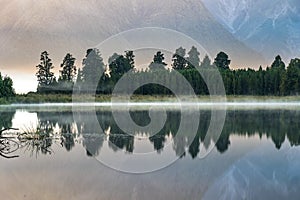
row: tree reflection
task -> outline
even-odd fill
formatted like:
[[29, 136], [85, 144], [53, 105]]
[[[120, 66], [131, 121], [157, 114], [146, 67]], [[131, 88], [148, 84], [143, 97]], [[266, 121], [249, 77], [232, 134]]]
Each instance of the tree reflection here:
[[67, 151], [70, 151], [75, 145], [74, 135], [71, 133], [62, 132], [61, 135], [61, 142], [62, 146], [64, 146]]
[[[184, 127], [185, 133], [179, 136], [177, 133], [180, 123], [181, 115], [180, 111], [167, 111], [167, 120], [162, 129], [156, 134], [149, 129], [144, 132], [139, 127], [136, 131], [133, 127], [128, 127], [129, 133], [126, 133], [117, 126], [111, 111], [96, 111], [96, 121], [91, 119], [91, 112], [83, 112], [77, 113], [78, 118], [74, 119], [74, 113], [71, 111], [37, 111], [38, 123], [36, 128], [28, 138], [21, 134], [20, 140], [21, 147], [31, 152], [36, 154], [40, 153], [45, 155], [51, 154], [53, 144], [58, 143], [67, 151], [71, 151], [77, 143], [82, 144], [85, 149], [88, 156], [95, 156], [99, 155], [104, 142], [108, 142], [108, 147], [115, 151], [124, 150], [130, 153], [134, 152], [136, 137], [140, 134], [149, 138], [144, 142], [149, 142], [159, 154], [171, 139], [173, 149], [177, 156], [187, 156], [182, 153], [186, 151], [192, 158], [196, 158], [200, 152], [200, 145], [207, 149], [211, 143], [216, 144], [216, 149], [221, 153], [225, 153], [230, 146], [230, 138], [235, 135], [251, 137], [257, 135], [261, 138], [264, 136], [272, 140], [275, 148], [280, 149], [283, 143], [288, 140], [291, 146], [298, 146], [300, 143], [300, 111], [282, 110], [235, 110], [227, 111], [226, 119], [221, 136], [217, 139], [212, 136], [205, 136], [210, 124], [211, 112], [207, 110], [201, 111], [201, 118], [196, 136], [191, 133], [189, 126]], [[140, 126], [147, 126], [150, 122], [149, 113], [146, 111], [133, 111], [130, 113], [133, 120]], [[13, 117], [17, 111], [2, 111], [0, 114], [0, 128], [11, 127]], [[2, 142], [2, 148], [4, 147]]]
[[197, 156], [200, 151], [200, 140], [199, 136], [200, 137], [198, 133], [189, 147], [189, 152], [192, 157], [193, 158], [197, 157]]
[[113, 117], [112, 113], [108, 111], [103, 111], [105, 112], [97, 112], [97, 118], [100, 125], [104, 130], [108, 131], [107, 136], [108, 134], [109, 147], [116, 151], [119, 149], [124, 149], [128, 152], [132, 153], [134, 149], [134, 138], [132, 133], [126, 133], [118, 127]]
[[91, 119], [91, 113], [87, 112], [79, 112], [75, 115], [78, 116], [78, 117], [75, 122], [80, 135], [82, 136], [83, 140], [83, 146], [85, 147], [87, 156], [96, 156], [98, 155], [100, 150], [103, 145], [104, 139], [105, 136], [103, 131], [99, 125], [99, 122]]
[[0, 130], [5, 129], [3, 128], [8, 128], [12, 127], [12, 120], [16, 112], [15, 110], [11, 111], [0, 111]]

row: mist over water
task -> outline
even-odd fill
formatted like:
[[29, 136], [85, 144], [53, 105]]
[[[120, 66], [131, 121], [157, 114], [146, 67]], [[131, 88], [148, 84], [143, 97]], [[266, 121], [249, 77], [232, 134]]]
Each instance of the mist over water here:
[[111, 109], [112, 107], [123, 110], [129, 107], [134, 110], [137, 109], [147, 109], [151, 107], [153, 109], [159, 109], [163, 108], [172, 109], [192, 109], [196, 108], [207, 109], [247, 109], [245, 110], [252, 109], [293, 109], [297, 110], [300, 109], [300, 102], [295, 100], [296, 101], [287, 100], [289, 101], [275, 100], [253, 100], [253, 98], [246, 99], [244, 98], [240, 101], [228, 101], [224, 102], [205, 100], [197, 101], [192, 99], [188, 101], [180, 102], [174, 99], [175, 100], [160, 102], [162, 101], [146, 102], [84, 102], [62, 103], [49, 103], [27, 104], [22, 104], [0, 105], [0, 109], [8, 109], [25, 108], [30, 110], [35, 108], [42, 109], [57, 109], [61, 108], [66, 109], [72, 108], [80, 110], [89, 109], [87, 108], [93, 109], [95, 108], [100, 110], [104, 108]]

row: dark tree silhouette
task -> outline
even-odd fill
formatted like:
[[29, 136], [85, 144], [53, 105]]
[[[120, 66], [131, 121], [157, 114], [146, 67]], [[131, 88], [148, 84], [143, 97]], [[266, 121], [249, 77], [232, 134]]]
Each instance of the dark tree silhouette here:
[[[83, 68], [78, 73], [75, 88], [79, 88], [86, 91], [95, 91], [99, 94], [111, 94], [116, 84], [125, 73], [133, 81], [129, 84], [141, 85], [138, 83], [150, 77], [155, 80], [164, 80], [169, 83], [178, 86], [180, 91], [182, 85], [173, 75], [176, 70], [184, 76], [189, 82], [197, 95], [208, 95], [208, 89], [202, 77], [195, 68], [199, 66], [204, 73], [212, 70], [212, 66], [216, 66], [220, 69], [227, 95], [297, 95], [300, 91], [300, 75], [299, 58], [292, 59], [289, 65], [286, 67], [279, 54], [270, 66], [265, 69], [261, 67], [257, 70], [251, 69], [229, 69], [230, 62], [229, 57], [225, 52], [218, 53], [212, 65], [210, 58], [206, 55], [200, 64], [199, 51], [193, 46], [185, 57], [185, 50], [182, 46], [176, 50], [173, 56], [171, 65], [174, 70], [166, 70], [166, 66], [164, 54], [160, 51], [156, 53], [148, 69], [144, 70], [139, 70], [135, 69], [135, 57], [133, 51], [125, 51], [125, 54], [121, 55], [115, 53], [108, 60], [108, 66], [105, 65], [98, 49], [89, 49], [83, 63]], [[38, 70], [37, 75], [39, 83], [38, 92], [54, 92], [58, 93], [68, 91], [70, 92], [73, 84], [62, 84], [63, 80], [67, 80], [66, 82], [73, 80], [75, 75], [74, 59], [71, 54], [67, 54], [63, 62], [58, 84], [52, 71], [53, 67], [51, 61], [46, 51], [41, 54], [41, 63], [37, 66]], [[172, 95], [171, 91], [156, 84], [149, 84], [136, 89], [135, 94], [150, 95]], [[0, 97], [10, 96], [14, 95], [11, 78], [5, 77], [0, 77]], [[132, 70], [131, 73], [126, 73]]]
[[59, 81], [62, 81], [73, 82], [76, 75], [76, 71], [75, 60], [76, 60], [69, 52], [64, 58], [62, 63], [61, 66], [62, 70], [60, 70], [60, 74]]
[[164, 54], [160, 51], [158, 51], [154, 56], [153, 60], [149, 66], [149, 68], [151, 71], [160, 70], [164, 70], [166, 65], [167, 65], [164, 61], [165, 57], [164, 59]]
[[[58, 81], [58, 86], [57, 90], [59, 90], [60, 93], [71, 93], [73, 90], [74, 80], [76, 75], [75, 58], [69, 53], [68, 53], [63, 60], [62, 64], [61, 65], [62, 70], [60, 70], [60, 75]], [[55, 91], [57, 92], [59, 91]]]
[[36, 74], [36, 75], [38, 79], [38, 87], [37, 91], [40, 92], [45, 92], [50, 91], [53, 89], [53, 85], [56, 81], [54, 74], [52, 71], [54, 67], [47, 51], [45, 51], [41, 53], [40, 64], [35, 67], [39, 70], [38, 71]]
[[284, 69], [285, 68], [285, 64], [282, 60], [280, 56], [281, 55], [277, 55], [275, 58], [274, 62], [272, 63], [271, 68], [283, 68]]
[[101, 77], [103, 72], [105, 68], [105, 66], [99, 50], [97, 49], [88, 49], [87, 52], [86, 56], [83, 61], [83, 68], [82, 70], [83, 74], [83, 78], [84, 82], [88, 83], [92, 83], [100, 79], [98, 78]]
[[185, 58], [186, 54], [186, 50], [184, 48], [180, 47], [181, 48], [176, 49], [176, 51], [172, 58], [173, 63], [172, 64], [172, 68], [175, 70], [182, 70], [186, 68], [186, 66], [187, 62]]
[[126, 51], [125, 54], [125, 56], [121, 55], [119, 55], [116, 53], [115, 53], [110, 57], [108, 61], [109, 63], [110, 76], [115, 79], [117, 79], [121, 78], [121, 76], [130, 70], [134, 68], [134, 57], [135, 57], [132, 51]]
[[208, 55], [205, 55], [205, 56], [202, 62], [201, 63], [200, 67], [202, 68], [206, 68], [211, 67], [211, 60]]
[[286, 73], [283, 78], [282, 85], [282, 89], [284, 94], [291, 95], [299, 94], [300, 90], [300, 59], [296, 58], [294, 59], [292, 59], [286, 71]]
[[214, 61], [214, 64], [218, 67], [222, 69], [229, 69], [230, 62], [232, 62], [227, 58], [229, 58], [227, 54], [223, 52], [219, 52], [221, 53], [218, 53]]
[[13, 82], [11, 78], [7, 76], [6, 76], [3, 78], [0, 72], [0, 98], [5, 97], [3, 98], [9, 97], [11, 97], [15, 96], [15, 92], [13, 86]]
[[192, 46], [192, 47], [188, 53], [187, 61], [188, 63], [187, 67], [188, 69], [192, 69], [196, 67], [196, 68], [199, 67], [200, 61], [200, 57], [199, 59], [200, 54], [197, 49], [196, 47]]
[[100, 79], [103, 74], [105, 70], [105, 66], [102, 59], [99, 49], [93, 48], [95, 49], [88, 49], [87, 52], [86, 56], [83, 60], [83, 69], [82, 67], [83, 82], [84, 90], [87, 91], [93, 92], [97, 91], [99, 84]]
[[135, 60], [135, 56], [133, 52], [134, 51], [129, 50], [131, 51], [125, 51], [125, 57], [129, 66], [127, 69], [127, 71], [130, 69], [134, 69], [135, 67], [135, 62], [134, 58]]

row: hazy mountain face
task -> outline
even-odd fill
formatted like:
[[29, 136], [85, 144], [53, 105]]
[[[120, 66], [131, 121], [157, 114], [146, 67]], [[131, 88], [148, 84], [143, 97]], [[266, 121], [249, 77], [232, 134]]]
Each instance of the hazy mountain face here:
[[299, 56], [300, 52], [299, 46], [300, 44], [300, 2], [297, 0], [223, 0], [202, 0], [205, 5], [220, 23], [236, 37], [253, 49], [260, 52], [262, 54], [268, 59], [272, 59], [275, 55], [280, 54], [287, 60], [293, 57]]
[[196, 40], [208, 50], [211, 55], [216, 55], [217, 52], [222, 50], [228, 53], [233, 61], [232, 66], [250, 66], [257, 67], [264, 62], [260, 55], [246, 46], [235, 38], [232, 34], [216, 21], [206, 9], [200, 0], [166, 0], [162, 1], [156, 0], [147, 0], [145, 1], [133, 0], [124, 1], [118, 0], [101, 1], [93, 0], [88, 1], [80, 0], [73, 1], [69, 0], [37, 1], [31, 0], [0, 0], [0, 68], [8, 68], [12, 67], [18, 69], [35, 70], [35, 66], [39, 61], [39, 55], [44, 50], [48, 50], [56, 66], [67, 52], [73, 53], [78, 59], [80, 64], [82, 58], [85, 54], [86, 49], [99, 43], [108, 37], [117, 33], [134, 28], [149, 26], [163, 27], [173, 29], [184, 33]]

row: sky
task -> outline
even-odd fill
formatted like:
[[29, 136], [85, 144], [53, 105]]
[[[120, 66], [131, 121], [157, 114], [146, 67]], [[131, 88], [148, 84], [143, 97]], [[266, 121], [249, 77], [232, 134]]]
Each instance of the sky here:
[[[135, 28], [152, 27], [161, 27], [177, 31], [191, 38], [204, 47], [205, 53], [201, 52], [201, 59], [207, 53], [213, 57], [221, 50], [229, 54], [232, 61], [231, 68], [239, 68], [251, 67], [257, 69], [260, 65], [267, 66], [271, 61], [242, 42], [214, 17], [200, 0], [167, 0], [163, 1], [153, 0], [140, 1], [136, 0], [121, 1], [117, 0], [90, 1], [80, 0], [47, 0], [43, 1], [27, 0], [0, 0], [0, 72], [11, 77], [14, 82], [14, 87], [17, 93], [25, 93], [36, 90], [37, 82], [35, 75], [41, 52], [47, 50], [55, 67], [55, 74], [58, 78], [59, 67], [66, 53], [71, 53], [76, 59], [76, 68], [82, 68], [82, 61], [88, 48], [96, 47], [108, 38], [115, 35]], [[165, 45], [165, 49], [174, 52], [177, 47], [181, 46], [174, 34], [169, 34], [169, 39], [173, 39], [173, 43], [159, 36], [158, 39], [149, 34], [146, 39], [150, 41], [145, 48], [156, 47], [160, 43]], [[137, 57], [137, 65], [145, 66], [150, 63], [155, 51], [147, 51]], [[145, 36], [137, 36], [133, 34], [133, 39], [141, 43], [145, 42]], [[116, 53], [121, 53], [125, 48], [119, 48], [118, 42], [111, 46], [116, 49]], [[108, 52], [102, 52], [105, 64], [109, 55], [104, 55]], [[166, 56], [166, 62], [171, 63], [171, 54]], [[183, 47], [189, 50], [191, 43]]]

